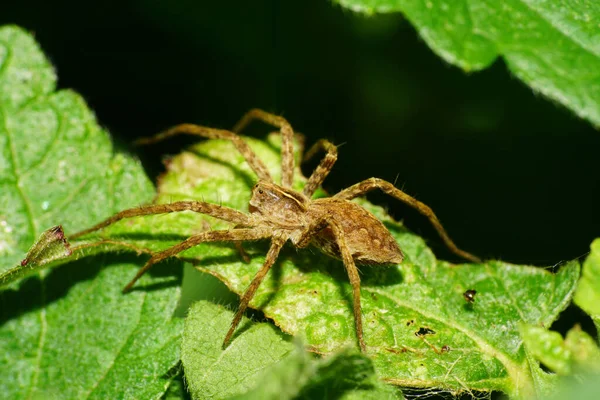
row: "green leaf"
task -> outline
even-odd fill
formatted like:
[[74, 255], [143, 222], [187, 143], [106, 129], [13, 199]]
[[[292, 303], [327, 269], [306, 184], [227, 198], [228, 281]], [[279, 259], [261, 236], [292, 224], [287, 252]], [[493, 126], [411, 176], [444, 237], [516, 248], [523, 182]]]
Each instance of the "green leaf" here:
[[199, 301], [190, 308], [186, 324], [182, 349], [182, 360], [190, 392], [194, 399], [221, 398], [250, 399], [311, 399], [328, 397], [333, 398], [376, 398], [398, 399], [402, 398], [394, 389], [375, 380], [373, 365], [369, 359], [353, 350], [345, 349], [321, 360], [307, 353], [299, 342], [292, 344], [287, 336], [280, 333], [269, 323], [253, 323], [246, 319], [242, 323], [243, 328], [232, 345], [225, 350], [221, 348], [223, 337], [222, 332], [229, 327], [233, 314], [230, 310], [206, 301]]
[[579, 326], [576, 326], [569, 331], [565, 339], [565, 347], [571, 351], [574, 368], [579, 374], [600, 374], [600, 348], [595, 340], [587, 333], [582, 330]]
[[582, 275], [579, 285], [575, 294], [574, 302], [590, 315], [596, 326], [596, 328], [600, 333], [600, 239], [596, 239], [591, 246], [591, 251], [583, 266]]
[[[99, 255], [83, 257], [53, 270], [35, 270], [30, 278], [13, 283], [10, 289], [0, 292], [0, 354], [0, 368], [3, 372], [0, 388], [3, 397], [14, 399], [25, 398], [156, 398], [165, 392], [171, 381], [170, 371], [178, 362], [182, 321], [172, 317], [177, 302], [179, 289], [171, 277], [157, 275], [145, 277], [145, 282], [155, 285], [155, 289], [123, 295], [120, 289], [135, 273], [140, 258], [128, 255]], [[56, 79], [52, 68], [30, 35], [17, 27], [0, 27], [0, 271], [5, 272], [17, 265], [13, 272], [38, 266], [59, 255], [65, 244], [56, 230], [42, 231], [61, 223], [67, 233], [83, 228], [122, 209], [151, 201], [154, 191], [138, 163], [127, 156], [114, 153], [107, 133], [101, 130], [82, 99], [72, 91], [55, 91]], [[25, 260], [27, 249], [41, 235]], [[82, 256], [82, 249], [74, 249], [77, 255]]]
[[497, 57], [502, 56], [512, 72], [532, 88], [567, 107], [580, 117], [600, 126], [600, 80], [597, 72], [600, 68], [600, 42], [597, 22], [600, 18], [600, 3], [594, 0], [571, 1], [567, 0], [507, 0], [503, 1], [481, 0], [468, 1], [456, 0], [403, 1], [399, 0], [335, 0], [340, 4], [357, 12], [376, 13], [403, 12], [433, 51], [445, 60], [467, 71], [487, 68]]
[[227, 330], [233, 316], [233, 312], [212, 303], [201, 301], [194, 304], [190, 309], [186, 320], [182, 348], [182, 360], [189, 392], [194, 399], [211, 398], [224, 398], [244, 393], [254, 386], [261, 372], [275, 362], [281, 360], [293, 350], [293, 345], [270, 324], [252, 324], [245, 318], [240, 325], [244, 331], [226, 351], [222, 350], [222, 332]]
[[[537, 361], [526, 354], [518, 327], [522, 323], [549, 326], [571, 300], [579, 274], [579, 265], [575, 262], [565, 264], [556, 275], [535, 267], [518, 266], [496, 261], [475, 265], [454, 265], [437, 260], [421, 239], [387, 216], [382, 209], [361, 201], [363, 205], [383, 220], [405, 252], [406, 261], [397, 267], [363, 267], [362, 299], [366, 344], [378, 376], [386, 382], [405, 387], [445, 390], [452, 392], [501, 390], [518, 397], [532, 397], [546, 392]], [[290, 246], [283, 251], [276, 265], [259, 288], [250, 306], [260, 309], [285, 332], [303, 337], [315, 352], [328, 354], [356, 344], [349, 283], [341, 262], [311, 250], [296, 250]], [[159, 184], [159, 201], [193, 199], [217, 203], [246, 211], [254, 176], [231, 144], [224, 141], [210, 141], [201, 143], [171, 160]], [[99, 233], [100, 237], [124, 240], [135, 246], [158, 250], [177, 243], [182, 238], [205, 229], [230, 229], [230, 224], [192, 213], [175, 213], [119, 223]], [[244, 244], [252, 262], [245, 264], [232, 244], [202, 244], [180, 255], [187, 260], [193, 261], [197, 269], [217, 277], [236, 293], [242, 293], [263, 263], [268, 243], [261, 242]], [[267, 143], [251, 140], [250, 144], [276, 177], [279, 170], [278, 136], [270, 136]], [[227, 323], [222, 322], [221, 337], [210, 344], [213, 358], [224, 357], [229, 353], [219, 353], [219, 344], [226, 332]], [[475, 303], [467, 303], [462, 294], [469, 289], [477, 290]], [[234, 339], [230, 346], [246, 346], [239, 337]], [[237, 357], [241, 370], [247, 358]], [[433, 333], [424, 336], [415, 334], [428, 329]], [[196, 377], [185, 376], [191, 387]], [[210, 370], [215, 374], [222, 373], [216, 365]], [[294, 185], [301, 187], [303, 182], [299, 179]], [[189, 336], [203, 336], [198, 332]]]
[[592, 375], [587, 377], [583, 382], [573, 379], [566, 382], [562, 383], [558, 389], [550, 399], [553, 400], [574, 399], [583, 400], [596, 400], [600, 391], [600, 375]]
[[555, 373], [552, 374], [537, 370], [536, 374], [540, 380], [544, 382], [544, 397], [548, 397], [557, 391], [557, 386], [564, 386], [573, 380], [581, 383], [587, 380], [597, 380], [597, 376], [600, 372], [600, 349], [594, 339], [577, 325], [569, 330], [564, 340], [559, 333], [537, 326], [522, 325], [521, 330], [526, 350], [534, 359], [538, 360]]
[[550, 331], [544, 328], [535, 326], [523, 326], [521, 330], [524, 343], [532, 353], [535, 358], [539, 360], [552, 370], [562, 375], [567, 375], [571, 374], [571, 361], [572, 353], [564, 346], [564, 342], [560, 333], [554, 331]]

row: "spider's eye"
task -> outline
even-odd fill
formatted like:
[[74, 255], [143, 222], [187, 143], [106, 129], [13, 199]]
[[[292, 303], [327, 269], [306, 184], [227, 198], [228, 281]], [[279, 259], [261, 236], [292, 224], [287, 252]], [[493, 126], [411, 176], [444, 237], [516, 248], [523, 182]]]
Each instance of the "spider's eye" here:
[[262, 195], [263, 193], [264, 195], [264, 192], [261, 188], [260, 190], [259, 188], [258, 193]]

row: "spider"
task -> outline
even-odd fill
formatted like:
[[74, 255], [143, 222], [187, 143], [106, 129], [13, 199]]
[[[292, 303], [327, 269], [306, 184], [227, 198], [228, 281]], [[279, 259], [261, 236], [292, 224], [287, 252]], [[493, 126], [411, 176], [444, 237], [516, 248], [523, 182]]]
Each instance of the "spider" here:
[[[140, 216], [185, 211], [200, 213], [232, 223], [235, 227], [228, 230], [208, 231], [193, 235], [175, 246], [153, 254], [122, 291], [127, 292], [152, 265], [201, 243], [210, 242], [236, 242], [270, 239], [271, 243], [263, 265], [241, 297], [239, 306], [223, 342], [223, 348], [227, 347], [247, 307], [267, 273], [276, 261], [283, 246], [288, 240], [299, 249], [312, 245], [328, 255], [342, 260], [352, 288], [353, 308], [356, 334], [361, 351], [366, 352], [362, 326], [360, 278], [356, 264], [377, 265], [400, 264], [403, 260], [403, 254], [397, 243], [385, 226], [372, 214], [351, 200], [377, 188], [416, 209], [430, 221], [448, 248], [454, 253], [465, 259], [478, 262], [479, 258], [458, 248], [450, 238], [430, 207], [408, 195], [389, 182], [376, 178], [370, 178], [347, 188], [328, 198], [310, 199], [328, 175], [337, 159], [337, 147], [325, 139], [319, 141], [305, 154], [304, 161], [323, 151], [325, 155], [308, 179], [301, 193], [292, 189], [294, 170], [293, 144], [294, 132], [290, 124], [282, 117], [255, 108], [244, 115], [231, 131], [190, 124], [180, 124], [152, 137], [139, 139], [135, 144], [151, 144], [179, 134], [189, 134], [211, 139], [225, 139], [231, 141], [258, 177], [249, 202], [248, 214], [224, 206], [198, 201], [180, 201], [167, 204], [155, 204], [124, 210], [96, 225], [72, 235], [72, 239], [106, 227], [122, 219]], [[253, 120], [259, 120], [278, 128], [282, 137], [281, 158], [282, 175], [280, 184], [275, 183], [265, 165], [238, 134]]]

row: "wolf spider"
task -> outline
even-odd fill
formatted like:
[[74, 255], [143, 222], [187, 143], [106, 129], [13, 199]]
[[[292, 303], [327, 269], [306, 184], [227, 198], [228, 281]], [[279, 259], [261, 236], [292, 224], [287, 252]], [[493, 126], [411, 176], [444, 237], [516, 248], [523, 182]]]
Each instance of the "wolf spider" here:
[[[127, 292], [152, 265], [201, 243], [231, 241], [237, 244], [243, 241], [271, 238], [271, 244], [263, 265], [241, 297], [239, 307], [223, 342], [223, 349], [227, 346], [249, 303], [268, 272], [275, 262], [282, 247], [288, 240], [298, 248], [304, 248], [312, 244], [328, 255], [342, 260], [348, 275], [353, 294], [353, 307], [356, 334], [361, 350], [367, 352], [363, 336], [360, 289], [360, 279], [356, 263], [374, 265], [397, 264], [403, 261], [403, 254], [397, 243], [385, 226], [373, 215], [360, 206], [350, 201], [376, 188], [416, 209], [430, 221], [450, 250], [463, 258], [473, 261], [480, 261], [477, 257], [458, 248], [449, 237], [436, 216], [428, 206], [403, 192], [390, 183], [377, 178], [370, 178], [343, 190], [331, 197], [312, 200], [312, 195], [328, 175], [337, 159], [337, 148], [327, 140], [319, 140], [306, 154], [304, 160], [311, 158], [320, 151], [324, 151], [325, 155], [307, 181], [301, 193], [292, 189], [294, 166], [293, 143], [294, 133], [290, 124], [283, 118], [254, 108], [243, 116], [231, 131], [189, 124], [178, 125], [153, 137], [138, 140], [137, 144], [151, 144], [179, 134], [189, 134], [211, 139], [225, 139], [232, 142], [258, 177], [258, 181], [252, 189], [248, 214], [220, 205], [197, 201], [180, 201], [167, 204], [154, 204], [125, 210], [90, 228], [72, 235], [73, 239], [108, 226], [124, 218], [184, 211], [196, 212], [233, 223], [235, 228], [227, 230], [208, 231], [193, 235], [175, 246], [152, 254], [150, 258], [123, 290]], [[265, 166], [241, 137], [237, 134], [253, 120], [260, 120], [279, 129], [282, 137], [281, 158], [282, 177], [281, 184], [276, 184]]]

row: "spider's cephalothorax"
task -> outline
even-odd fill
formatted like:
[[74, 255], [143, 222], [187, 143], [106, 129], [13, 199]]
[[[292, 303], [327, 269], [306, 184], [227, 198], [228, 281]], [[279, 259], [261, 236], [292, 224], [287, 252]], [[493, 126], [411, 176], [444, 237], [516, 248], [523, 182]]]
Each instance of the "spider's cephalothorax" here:
[[[342, 258], [336, 237], [328, 222], [335, 221], [342, 230], [348, 248], [354, 260], [361, 264], [399, 264], [404, 258], [397, 243], [385, 226], [372, 214], [358, 205], [347, 200], [328, 198], [319, 199], [312, 201], [302, 194], [275, 184], [261, 181], [254, 186], [249, 206], [250, 213], [261, 220], [260, 224], [271, 225], [274, 230], [281, 229], [281, 234], [288, 237], [295, 246], [303, 248], [310, 243], [332, 257]], [[305, 233], [310, 226], [315, 227], [310, 238]]]
[[[198, 212], [236, 224], [234, 229], [210, 231], [199, 233], [168, 249], [154, 253], [124, 290], [129, 290], [142, 275], [154, 264], [201, 243], [221, 241], [237, 242], [271, 238], [271, 245], [262, 268], [258, 272], [241, 298], [239, 308], [225, 337], [223, 347], [229, 342], [247, 307], [267, 273], [276, 260], [282, 247], [287, 240], [300, 249], [312, 245], [329, 255], [341, 259], [348, 274], [353, 291], [353, 308], [357, 338], [362, 351], [367, 351], [363, 336], [360, 291], [360, 277], [355, 263], [375, 265], [399, 263], [404, 259], [400, 248], [386, 227], [372, 214], [350, 200], [363, 195], [374, 189], [378, 189], [415, 208], [429, 219], [449, 249], [461, 257], [474, 261], [480, 261], [477, 257], [461, 250], [452, 242], [432, 210], [426, 205], [401, 191], [388, 182], [377, 178], [371, 178], [354, 185], [329, 198], [311, 199], [315, 191], [327, 176], [337, 158], [337, 147], [325, 140], [319, 140], [306, 154], [305, 159], [312, 157], [319, 151], [325, 151], [325, 155], [306, 183], [301, 193], [292, 189], [294, 165], [293, 150], [294, 133], [289, 123], [283, 118], [255, 109], [246, 114], [231, 131], [216, 129], [190, 124], [178, 125], [156, 136], [139, 140], [143, 144], [153, 143], [178, 134], [190, 134], [208, 138], [228, 139], [232, 142], [258, 177], [258, 181], [253, 187], [248, 214], [227, 207], [199, 201], [183, 201], [166, 204], [156, 204], [125, 210], [90, 228], [72, 235], [71, 240], [105, 227], [122, 219], [139, 216], [184, 211]], [[282, 177], [280, 186], [274, 182], [266, 167], [237, 133], [255, 118], [279, 128], [282, 136]]]
[[249, 202], [249, 209], [250, 213], [263, 221], [267, 224], [271, 224], [274, 229], [280, 228], [286, 230], [297, 229], [305, 225], [310, 201], [306, 196], [291, 189], [287, 189], [283, 187], [269, 182], [260, 181], [253, 186], [251, 198]]

